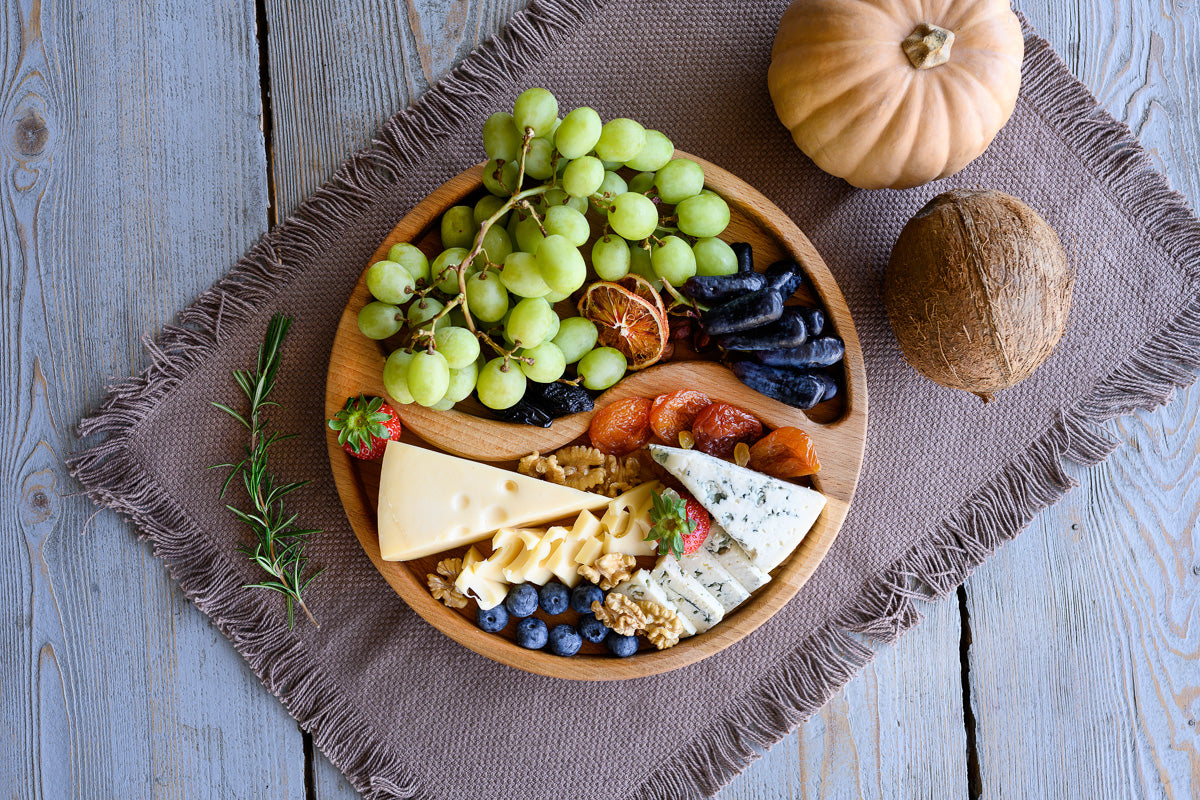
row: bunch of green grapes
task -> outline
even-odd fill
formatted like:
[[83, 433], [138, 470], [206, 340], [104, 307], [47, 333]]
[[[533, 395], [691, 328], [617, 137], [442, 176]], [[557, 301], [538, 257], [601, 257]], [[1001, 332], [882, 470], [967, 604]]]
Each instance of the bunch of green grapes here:
[[520, 402], [529, 383], [576, 379], [591, 390], [613, 386], [626, 372], [626, 358], [616, 348], [599, 346], [597, 325], [560, 308], [590, 280], [616, 281], [633, 272], [679, 299], [674, 289], [694, 275], [722, 275], [737, 272], [737, 256], [720, 237], [730, 219], [729, 207], [719, 195], [704, 189], [704, 170], [693, 160], [674, 157], [674, 145], [665, 135], [624, 117], [604, 122], [594, 108], [578, 107], [560, 119], [557, 99], [547, 89], [529, 88], [518, 97], [511, 113], [495, 112], [483, 124], [483, 145], [488, 157], [481, 180], [488, 193], [472, 205], [453, 206], [440, 220], [441, 250], [430, 260], [422, 250], [409, 243], [398, 244], [368, 270], [367, 282], [374, 299], [358, 314], [359, 331], [373, 340], [400, 338], [402, 346], [389, 355], [382, 379], [393, 400], [446, 410], [476, 392], [481, 403], [499, 411]]

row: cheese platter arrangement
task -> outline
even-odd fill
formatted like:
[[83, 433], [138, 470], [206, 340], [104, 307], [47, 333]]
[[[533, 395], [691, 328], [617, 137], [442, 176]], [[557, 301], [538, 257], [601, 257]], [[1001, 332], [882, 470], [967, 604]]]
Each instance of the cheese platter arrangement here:
[[336, 331], [326, 383], [329, 457], [340, 496], [359, 543], [384, 578], [424, 620], [472, 650], [518, 669], [573, 680], [613, 680], [665, 673], [722, 651], [759, 627], [792, 598], [820, 563], [845, 519], [857, 483], [865, 441], [868, 404], [863, 357], [846, 303], [820, 255], [794, 223], [757, 191], [715, 165], [678, 151], [666, 136], [625, 118], [603, 123], [592, 108], [575, 108], [560, 119], [556, 99], [543, 89], [530, 89], [483, 125], [488, 160], [447, 181], [401, 219], [362, 271]]

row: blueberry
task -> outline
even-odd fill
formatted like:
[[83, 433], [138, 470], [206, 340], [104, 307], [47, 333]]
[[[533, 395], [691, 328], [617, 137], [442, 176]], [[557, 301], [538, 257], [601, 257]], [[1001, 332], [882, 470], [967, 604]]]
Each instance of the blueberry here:
[[575, 655], [582, 646], [582, 638], [575, 628], [566, 624], [559, 624], [549, 631], [548, 642], [549, 651], [556, 655], [568, 657]]
[[623, 658], [634, 655], [638, 649], [638, 644], [637, 637], [632, 635], [627, 636], [618, 634], [615, 632], [610, 632], [605, 640], [606, 645], [611, 653], [616, 656]]
[[551, 615], [557, 615], [562, 613], [568, 608], [569, 594], [567, 587], [557, 582], [551, 582], [542, 587], [539, 593], [540, 604], [542, 609]]
[[490, 633], [495, 633], [500, 631], [505, 628], [509, 620], [509, 615], [503, 605], [498, 605], [490, 609], [485, 610], [481, 608], [477, 610], [476, 619], [478, 627], [485, 632]]
[[519, 646], [527, 649], [538, 650], [546, 646], [548, 637], [547, 626], [541, 619], [530, 617], [519, 622], [516, 629], [516, 640]]
[[538, 608], [538, 592], [535, 587], [529, 584], [519, 584], [512, 587], [509, 591], [504, 602], [504, 606], [513, 617], [520, 618], [530, 617]]
[[603, 603], [605, 598], [603, 590], [591, 583], [582, 583], [575, 587], [571, 594], [570, 605], [572, 609], [581, 614], [586, 613], [592, 610], [592, 602], [597, 601]]
[[593, 643], [600, 643], [608, 633], [609, 628], [597, 619], [594, 614], [590, 612], [581, 616], [579, 620], [578, 627], [579, 632], [584, 639]]

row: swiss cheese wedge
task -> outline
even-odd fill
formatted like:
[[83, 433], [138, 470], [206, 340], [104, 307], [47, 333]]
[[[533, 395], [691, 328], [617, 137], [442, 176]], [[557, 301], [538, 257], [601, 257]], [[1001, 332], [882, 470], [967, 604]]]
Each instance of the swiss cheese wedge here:
[[409, 560], [483, 540], [502, 527], [513, 528], [547, 522], [574, 515], [580, 511], [608, 506], [610, 498], [569, 488], [488, 465], [394, 441], [388, 443], [383, 460], [378, 503], [378, 526], [382, 559], [393, 561]]

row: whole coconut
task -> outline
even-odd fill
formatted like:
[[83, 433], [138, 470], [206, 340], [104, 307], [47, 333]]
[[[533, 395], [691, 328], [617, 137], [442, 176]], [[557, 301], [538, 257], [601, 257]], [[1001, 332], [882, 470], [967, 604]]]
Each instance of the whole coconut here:
[[1050, 356], [1064, 332], [1070, 307], [1073, 277], [1058, 235], [1040, 215], [1015, 197], [996, 191], [959, 189], [936, 196], [905, 225], [893, 249], [885, 278], [884, 295], [890, 321], [906, 360], [923, 375], [942, 385], [973, 393], [985, 400], [1027, 378]]

